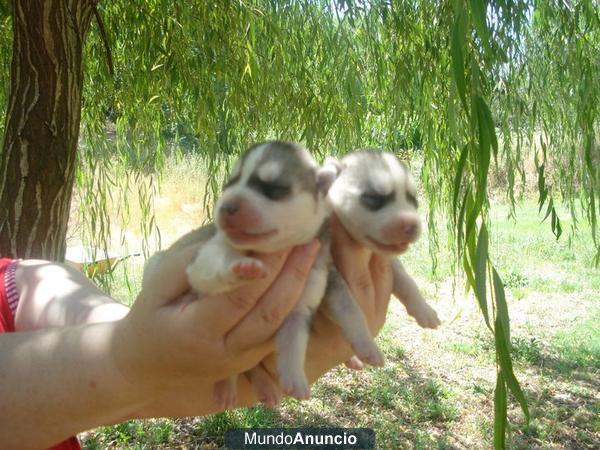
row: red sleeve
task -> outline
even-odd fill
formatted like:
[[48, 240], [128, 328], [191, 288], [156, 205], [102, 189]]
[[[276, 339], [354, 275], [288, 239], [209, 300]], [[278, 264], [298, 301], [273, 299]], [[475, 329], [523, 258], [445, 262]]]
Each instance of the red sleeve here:
[[56, 445], [48, 449], [49, 450], [81, 450], [81, 447], [79, 442], [77, 438], [75, 437], [71, 437], [71, 438]]
[[9, 294], [8, 289], [11, 289], [10, 301], [16, 301], [16, 292], [13, 292], [9, 282], [7, 283], [8, 279], [7, 275], [16, 262], [17, 261], [7, 258], [2, 258], [0, 261], [0, 333], [15, 331], [15, 327], [13, 314], [9, 305]]
[[[14, 313], [18, 300], [16, 289], [14, 282], [14, 271], [16, 268], [17, 261], [7, 258], [0, 258], [0, 333], [11, 332], [15, 332]], [[72, 437], [52, 447], [47, 450], [82, 450], [77, 437]]]

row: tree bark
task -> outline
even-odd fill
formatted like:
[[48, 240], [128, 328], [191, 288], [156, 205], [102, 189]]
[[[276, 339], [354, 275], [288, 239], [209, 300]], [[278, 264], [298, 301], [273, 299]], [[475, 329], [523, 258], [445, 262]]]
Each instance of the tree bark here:
[[66, 235], [74, 177], [80, 124], [83, 75], [82, 57], [85, 40], [93, 14], [93, 0], [13, 0], [13, 54], [11, 70], [11, 81], [5, 126], [5, 133], [0, 162], [0, 255], [24, 258], [39, 258], [63, 261], [66, 248]]

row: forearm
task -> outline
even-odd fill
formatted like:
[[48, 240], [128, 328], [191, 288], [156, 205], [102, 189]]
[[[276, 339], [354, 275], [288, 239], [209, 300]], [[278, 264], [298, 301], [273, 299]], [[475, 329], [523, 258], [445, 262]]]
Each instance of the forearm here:
[[[157, 400], [148, 404], [142, 409], [135, 412], [135, 418], [172, 417], [203, 416], [223, 411], [214, 401], [214, 382], [209, 382], [203, 377], [186, 377], [174, 381]], [[251, 406], [256, 405], [258, 401], [253, 388], [246, 377], [242, 375], [237, 377], [237, 407]]]
[[[164, 416], [175, 416], [179, 417], [205, 415], [221, 411], [214, 399], [214, 383], [200, 377], [183, 376], [176, 379], [171, 380], [161, 397], [145, 406], [143, 410], [136, 412], [138, 418], [146, 418]], [[352, 355], [352, 350], [334, 324], [324, 317], [319, 316], [315, 320], [314, 326], [318, 330], [312, 333], [308, 344], [305, 368], [308, 380], [312, 383], [333, 367], [343, 362]], [[244, 375], [237, 377], [237, 407], [252, 406], [257, 404], [258, 400], [253, 386]], [[263, 360], [263, 365], [276, 383], [277, 381], [277, 361], [274, 353]]]
[[16, 282], [19, 299], [15, 320], [17, 331], [23, 331], [54, 327], [71, 326], [89, 323], [118, 320], [125, 316], [128, 311], [127, 307], [115, 301], [97, 288], [93, 283], [82, 274], [76, 270], [63, 264], [37, 260], [24, 260], [19, 263], [16, 273]]
[[140, 385], [131, 385], [122, 377], [113, 360], [112, 353], [118, 322], [106, 322], [97, 324], [63, 328], [58, 328], [22, 333], [9, 333], [0, 335], [0, 407], [0, 448], [45, 448], [77, 433], [102, 424], [112, 423], [132, 415], [148, 402]]

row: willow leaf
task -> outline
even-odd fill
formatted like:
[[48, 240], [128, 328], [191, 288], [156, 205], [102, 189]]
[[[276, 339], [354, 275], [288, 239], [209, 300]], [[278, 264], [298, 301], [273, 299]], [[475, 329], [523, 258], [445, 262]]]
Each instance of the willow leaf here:
[[475, 294], [482, 312], [487, 326], [492, 330], [489, 319], [486, 288], [488, 257], [488, 235], [485, 223], [482, 223], [479, 233], [476, 252], [476, 259], [474, 263]]
[[454, 26], [452, 32], [451, 40], [452, 64], [455, 83], [462, 103], [465, 110], [467, 110], [466, 84], [464, 59], [464, 55], [466, 47], [466, 17], [465, 12], [462, 6], [462, 2], [459, 2], [459, 6], [456, 14]]
[[496, 348], [498, 361], [505, 380], [508, 387], [520, 405], [528, 422], [530, 419], [530, 415], [526, 398], [514, 374], [512, 366], [512, 362], [510, 354], [511, 343], [510, 336], [508, 310], [505, 297], [504, 287], [501, 279], [496, 270], [492, 269], [493, 274], [494, 296], [496, 304], [496, 318], [494, 326]]
[[488, 27], [486, 21], [486, 11], [487, 5], [485, 0], [470, 0], [471, 11], [474, 24], [477, 32], [484, 48], [487, 52], [491, 51], [489, 32]]
[[[456, 222], [456, 218], [458, 203], [458, 198], [460, 194], [461, 189], [461, 183], [463, 175], [468, 154], [468, 147], [466, 144], [462, 149], [459, 159], [454, 179], [453, 190], [453, 213], [455, 224]], [[463, 224], [457, 223], [457, 228], [461, 228]]]
[[497, 374], [497, 379], [494, 394], [494, 448], [498, 450], [503, 450], [506, 446], [507, 414], [507, 398], [506, 385], [500, 369]]

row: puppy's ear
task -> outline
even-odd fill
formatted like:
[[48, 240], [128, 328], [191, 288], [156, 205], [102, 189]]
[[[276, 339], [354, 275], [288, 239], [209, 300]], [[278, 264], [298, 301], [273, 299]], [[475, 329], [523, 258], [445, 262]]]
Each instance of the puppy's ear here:
[[316, 176], [317, 178], [317, 186], [319, 191], [325, 195], [341, 171], [342, 167], [341, 163], [336, 159], [331, 157], [327, 157], [322, 167], [318, 168]]

